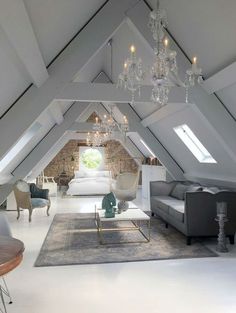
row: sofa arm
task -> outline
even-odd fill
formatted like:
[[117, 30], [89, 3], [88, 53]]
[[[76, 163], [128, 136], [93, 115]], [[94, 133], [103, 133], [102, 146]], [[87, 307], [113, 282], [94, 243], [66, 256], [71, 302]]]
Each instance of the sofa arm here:
[[178, 182], [171, 181], [173, 182], [159, 181], [151, 181], [150, 184], [150, 197], [155, 196], [168, 196], [176, 184]]
[[215, 236], [218, 234], [219, 230], [218, 224], [215, 220], [216, 216], [216, 202], [226, 202], [228, 208], [227, 213], [229, 220], [225, 225], [225, 232], [227, 235], [231, 235], [235, 233], [236, 227], [236, 212], [235, 208], [236, 202], [236, 193], [224, 191], [215, 193], [206, 192], [202, 191], [198, 191], [194, 192], [187, 192], [185, 200], [185, 221], [187, 234], [185, 235], [192, 236]]

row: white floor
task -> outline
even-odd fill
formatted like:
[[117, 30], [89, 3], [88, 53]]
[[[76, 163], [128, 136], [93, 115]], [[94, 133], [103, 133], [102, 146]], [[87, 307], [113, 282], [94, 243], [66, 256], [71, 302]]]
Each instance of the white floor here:
[[[21, 265], [7, 276], [7, 281], [13, 297], [14, 303], [7, 306], [9, 313], [92, 313], [96, 312], [109, 313], [125, 312], [130, 313], [181, 313], [236, 313], [236, 247], [229, 246], [231, 252], [216, 258], [212, 258], [160, 261], [114, 264], [67, 266], [38, 268], [32, 267], [37, 256], [55, 213], [70, 212], [86, 212], [93, 211], [95, 202], [101, 200], [97, 198], [67, 199], [59, 199], [53, 198], [50, 217], [46, 216], [44, 210], [34, 210], [32, 223], [28, 224], [28, 212], [24, 211], [19, 221], [16, 221], [16, 212], [9, 212], [8, 216], [12, 229], [14, 237], [21, 239], [25, 244], [24, 260]], [[216, 242], [212, 241], [208, 244], [213, 248]]]

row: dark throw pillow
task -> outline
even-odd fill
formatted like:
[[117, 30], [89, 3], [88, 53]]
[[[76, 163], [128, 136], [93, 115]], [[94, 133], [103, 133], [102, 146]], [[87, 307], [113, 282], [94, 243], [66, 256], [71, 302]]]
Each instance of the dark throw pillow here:
[[174, 188], [171, 193], [170, 196], [171, 196], [180, 200], [184, 200], [185, 193], [187, 190], [188, 186], [180, 183], [178, 183]]

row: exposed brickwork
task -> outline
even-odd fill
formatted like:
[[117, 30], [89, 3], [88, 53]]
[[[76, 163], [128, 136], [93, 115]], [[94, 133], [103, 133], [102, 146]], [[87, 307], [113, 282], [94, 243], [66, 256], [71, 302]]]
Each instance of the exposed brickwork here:
[[[75, 170], [79, 170], [79, 146], [85, 144], [81, 144], [78, 140], [70, 140], [61, 150], [45, 169], [44, 171], [44, 175], [47, 176], [57, 177], [61, 172], [65, 171], [67, 175], [72, 177]], [[135, 172], [137, 171], [137, 164], [130, 156], [127, 152], [119, 142], [114, 140], [111, 140], [105, 143], [105, 167], [107, 170], [111, 170], [114, 177], [121, 171], [122, 172], [126, 171]]]

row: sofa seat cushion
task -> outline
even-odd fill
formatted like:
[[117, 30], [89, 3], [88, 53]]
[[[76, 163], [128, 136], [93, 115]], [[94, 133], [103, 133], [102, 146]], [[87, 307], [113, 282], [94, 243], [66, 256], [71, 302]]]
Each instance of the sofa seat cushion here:
[[184, 222], [184, 216], [185, 208], [184, 201], [179, 200], [175, 200], [169, 207], [169, 215], [176, 219], [177, 220], [182, 223]]
[[171, 202], [172, 200], [173, 202], [173, 198], [169, 196], [154, 196], [152, 197], [151, 198], [151, 206], [157, 208], [158, 208], [163, 211], [167, 213], [168, 215], [169, 211], [169, 206]]

